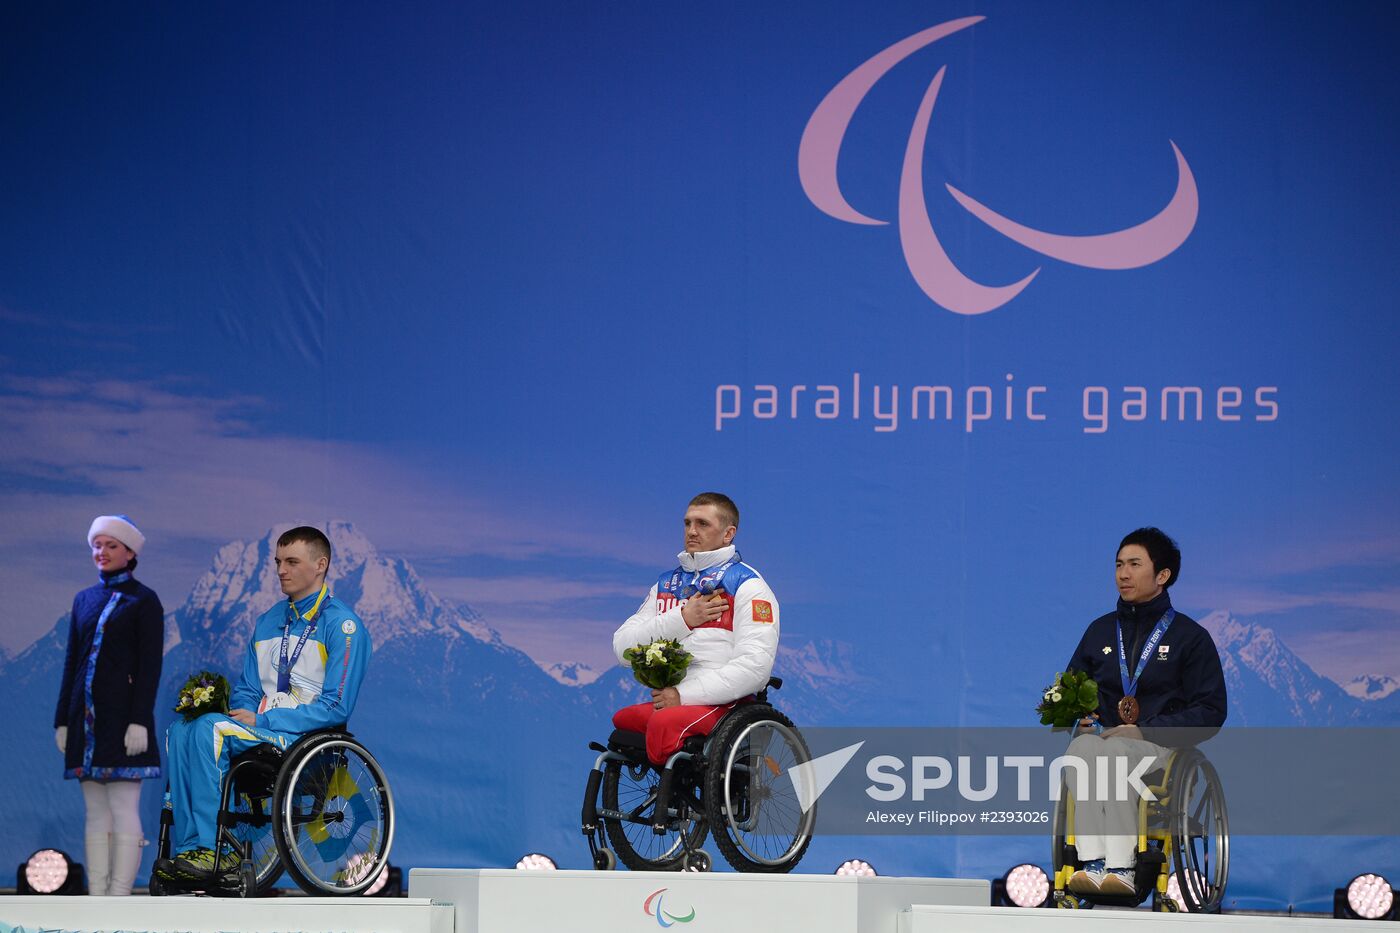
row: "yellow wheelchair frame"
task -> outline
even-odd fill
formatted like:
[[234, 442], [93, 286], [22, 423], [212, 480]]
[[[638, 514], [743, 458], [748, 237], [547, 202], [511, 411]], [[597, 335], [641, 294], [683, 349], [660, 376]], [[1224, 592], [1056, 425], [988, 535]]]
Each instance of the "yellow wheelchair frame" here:
[[1219, 912], [1228, 878], [1229, 846], [1228, 820], [1222, 784], [1210, 761], [1196, 748], [1174, 749], [1163, 769], [1147, 776], [1147, 788], [1157, 800], [1139, 800], [1135, 895], [1077, 894], [1068, 890], [1068, 882], [1080, 866], [1073, 832], [1075, 805], [1072, 794], [1062, 793], [1055, 811], [1052, 862], [1054, 869], [1052, 896], [1057, 908], [1076, 909], [1098, 905], [1136, 907], [1151, 896], [1153, 911], [1175, 912], [1181, 909], [1175, 897], [1169, 895], [1169, 882], [1174, 872], [1182, 905], [1190, 912]]

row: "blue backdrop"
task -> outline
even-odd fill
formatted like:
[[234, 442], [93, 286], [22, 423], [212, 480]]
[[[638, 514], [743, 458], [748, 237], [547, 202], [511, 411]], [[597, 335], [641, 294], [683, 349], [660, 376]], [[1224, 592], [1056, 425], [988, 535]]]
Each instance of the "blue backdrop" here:
[[[337, 590], [363, 614], [378, 648], [355, 725], [385, 762], [403, 804], [397, 863], [500, 866], [533, 849], [580, 867], [586, 854], [574, 823], [588, 752], [613, 707], [636, 694], [608, 656], [608, 637], [678, 550], [684, 501], [701, 488], [728, 491], [744, 509], [740, 545], [782, 600], [784, 705], [811, 724], [1021, 724], [1091, 618], [1112, 606], [1112, 547], [1133, 526], [1161, 524], [1186, 552], [1176, 603], [1211, 626], [1226, 662], [1233, 724], [1400, 724], [1397, 499], [1396, 141], [1400, 18], [1392, 4], [1023, 3], [533, 3], [511, 4], [7, 5], [0, 12], [0, 217], [0, 507], [6, 534], [0, 570], [0, 687], [10, 747], [0, 789], [10, 803], [0, 865], [46, 843], [81, 850], [81, 795], [62, 773], [49, 730], [71, 595], [93, 579], [82, 536], [95, 513], [129, 512], [151, 539], [139, 571], [167, 606], [167, 684], [205, 663], [232, 665], [255, 615], [278, 597], [268, 558], [274, 525], [335, 522]], [[1276, 839], [1238, 844], [1230, 904], [1325, 909], [1332, 887], [1364, 868], [1400, 873], [1394, 839], [1329, 839], [1323, 863]], [[1044, 839], [818, 839], [804, 869], [864, 852], [887, 873], [990, 875], [1047, 853]]]

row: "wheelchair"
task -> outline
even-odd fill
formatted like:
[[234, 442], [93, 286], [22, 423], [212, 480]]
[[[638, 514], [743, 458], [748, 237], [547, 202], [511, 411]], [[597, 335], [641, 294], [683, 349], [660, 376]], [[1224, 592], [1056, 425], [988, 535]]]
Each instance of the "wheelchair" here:
[[[284, 752], [271, 744], [259, 744], [233, 757], [222, 782], [215, 849], [215, 865], [231, 852], [239, 859], [238, 871], [197, 879], [168, 880], [151, 875], [150, 892], [154, 896], [191, 892], [222, 896], [267, 896], [284, 871], [309, 895], [349, 896], [364, 893], [387, 867], [396, 823], [390, 787], [381, 767], [362, 744], [341, 727], [306, 733]], [[157, 858], [171, 859], [172, 810], [168, 801], [161, 813]]]
[[709, 871], [712, 859], [701, 847], [711, 832], [722, 856], [738, 872], [788, 873], [798, 864], [810, 843], [815, 819], [815, 805], [804, 812], [799, 802], [794, 770], [811, 759], [809, 748], [790, 720], [768, 703], [768, 689], [780, 689], [782, 680], [773, 676], [752, 702], [741, 703], [725, 714], [708, 736], [691, 736], [660, 768], [648, 761], [644, 734], [615, 729], [605, 745], [590, 741], [589, 748], [599, 753], [588, 778], [582, 811], [582, 827], [596, 869], [615, 870], [618, 860], [632, 870], [669, 871]]
[[1082, 864], [1077, 855], [1074, 834], [1075, 803], [1069, 792], [1061, 792], [1052, 823], [1053, 900], [1057, 907], [1069, 909], [1089, 908], [1094, 906], [1137, 907], [1150, 897], [1153, 911], [1176, 912], [1181, 908], [1167, 892], [1173, 868], [1181, 901], [1189, 913], [1218, 913], [1224, 896], [1229, 866], [1229, 826], [1223, 787], [1213, 764], [1196, 748], [1173, 749], [1164, 768], [1146, 774], [1144, 782], [1157, 801], [1138, 800], [1138, 834], [1133, 895], [1077, 894], [1066, 889], [1069, 881]]

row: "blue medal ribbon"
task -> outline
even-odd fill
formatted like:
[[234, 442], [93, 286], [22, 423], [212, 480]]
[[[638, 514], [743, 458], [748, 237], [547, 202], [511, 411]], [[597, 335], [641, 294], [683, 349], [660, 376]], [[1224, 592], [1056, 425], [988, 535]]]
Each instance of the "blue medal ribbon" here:
[[[290, 689], [290, 674], [304, 648], [306, 641], [315, 631], [317, 626], [316, 617], [323, 601], [328, 594], [328, 587], [323, 584], [313, 604], [304, 615], [298, 612], [295, 601], [289, 598], [287, 613], [287, 618], [281, 643], [277, 668], [277, 692], [284, 693]], [[288, 649], [291, 627], [296, 621], [305, 621], [306, 624], [293, 650], [289, 661]]]
[[[705, 595], [713, 593], [717, 588], [727, 570], [742, 560], [737, 548], [731, 559], [716, 567], [694, 572], [693, 576], [679, 594], [680, 598], [686, 599], [698, 592]], [[676, 586], [680, 581], [673, 575], [672, 586]]]
[[1169, 607], [1156, 624], [1146, 643], [1138, 660], [1134, 674], [1130, 677], [1127, 665], [1127, 654], [1124, 644], [1121, 624], [1121, 620], [1117, 623], [1118, 657], [1120, 664], [1120, 673], [1124, 697], [1134, 697], [1142, 674], [1150, 660], [1150, 655], [1169, 627], [1175, 616], [1175, 610]]

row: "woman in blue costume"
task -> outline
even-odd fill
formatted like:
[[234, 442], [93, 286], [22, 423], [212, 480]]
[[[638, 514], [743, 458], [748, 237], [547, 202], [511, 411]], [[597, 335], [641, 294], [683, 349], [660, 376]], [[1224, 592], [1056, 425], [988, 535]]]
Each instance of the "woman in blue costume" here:
[[79, 780], [86, 807], [86, 862], [90, 894], [130, 895], [144, 843], [139, 813], [141, 780], [161, 776], [159, 749], [154, 741], [154, 705], [161, 674], [164, 610], [156, 593], [131, 577], [146, 539], [126, 515], [95, 518], [87, 535], [100, 582], [78, 593], [73, 602], [62, 684], [54, 719], [57, 744], [65, 759], [64, 778]]

